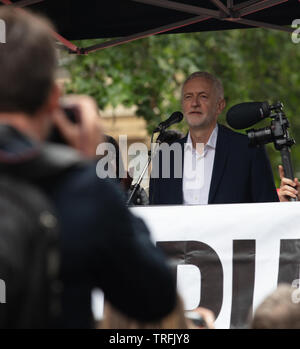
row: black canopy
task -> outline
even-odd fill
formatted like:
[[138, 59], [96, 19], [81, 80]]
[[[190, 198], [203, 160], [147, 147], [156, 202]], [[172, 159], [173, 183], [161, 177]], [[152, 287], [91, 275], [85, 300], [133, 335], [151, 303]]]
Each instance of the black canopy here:
[[27, 6], [34, 11], [40, 12], [48, 16], [55, 24], [60, 35], [69, 40], [99, 38], [120, 38], [119, 40], [109, 41], [107, 45], [102, 45], [80, 50], [58, 36], [58, 39], [71, 49], [80, 53], [86, 53], [95, 50], [134, 40], [138, 38], [165, 32], [174, 33], [207, 31], [251, 27], [262, 27], [292, 32], [291, 24], [293, 20], [300, 17], [300, 2], [296, 0], [185, 0], [176, 1], [172, 0], [88, 0], [81, 1], [63, 0], [0, 0], [4, 4], [13, 4], [20, 7]]

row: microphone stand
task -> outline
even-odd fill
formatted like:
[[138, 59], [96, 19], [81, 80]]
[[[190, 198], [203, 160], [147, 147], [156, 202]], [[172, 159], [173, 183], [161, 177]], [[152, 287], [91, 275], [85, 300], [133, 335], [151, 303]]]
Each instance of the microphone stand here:
[[152, 132], [151, 141], [150, 150], [148, 150], [148, 159], [137, 181], [133, 187], [132, 191], [128, 200], [127, 201], [127, 205], [130, 205], [136, 199], [137, 193], [140, 188], [140, 184], [144, 176], [144, 175], [148, 169], [152, 159], [151, 145], [152, 147], [153, 141], [154, 133], [159, 132], [161, 132], [160, 133], [155, 142], [156, 145], [154, 154], [153, 158], [155, 156], [159, 149], [159, 147], [162, 142], [160, 137], [162, 136], [165, 130], [166, 129], [162, 128], [160, 129], [155, 129], [153, 133]]

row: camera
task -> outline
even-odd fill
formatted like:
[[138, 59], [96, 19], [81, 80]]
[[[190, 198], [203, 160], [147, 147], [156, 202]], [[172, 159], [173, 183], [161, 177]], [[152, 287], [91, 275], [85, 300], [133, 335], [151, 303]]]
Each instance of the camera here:
[[294, 139], [290, 138], [288, 130], [290, 126], [287, 118], [283, 111], [283, 105], [281, 102], [277, 102], [276, 104], [268, 106], [269, 111], [268, 109], [267, 113], [270, 113], [270, 117], [272, 118], [271, 125], [267, 127], [258, 129], [251, 129], [246, 131], [247, 133], [250, 145], [253, 146], [261, 145], [273, 142], [276, 149], [281, 150], [285, 146], [291, 147], [295, 143]]
[[[70, 121], [75, 124], [79, 124], [81, 121], [81, 117], [79, 108], [75, 105], [69, 106], [61, 105], [60, 107], [68, 119]], [[53, 127], [47, 139], [47, 141], [60, 144], [68, 145], [67, 141], [65, 139], [57, 126], [53, 126]]]

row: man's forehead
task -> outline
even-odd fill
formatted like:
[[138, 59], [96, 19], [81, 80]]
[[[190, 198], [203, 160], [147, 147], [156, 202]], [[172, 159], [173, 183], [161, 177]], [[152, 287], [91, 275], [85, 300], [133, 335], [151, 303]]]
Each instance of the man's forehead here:
[[188, 81], [187, 81], [183, 88], [183, 92], [186, 93], [194, 91], [199, 92], [207, 92], [207, 93], [211, 92], [211, 91], [213, 87], [213, 82], [205, 78], [201, 77], [196, 77], [192, 79]]

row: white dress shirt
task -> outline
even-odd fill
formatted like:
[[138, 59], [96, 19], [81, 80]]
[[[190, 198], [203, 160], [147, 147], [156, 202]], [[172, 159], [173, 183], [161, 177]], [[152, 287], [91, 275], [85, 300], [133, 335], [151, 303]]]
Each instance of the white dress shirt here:
[[200, 143], [196, 145], [196, 149], [193, 147], [191, 138], [189, 133], [184, 149], [184, 161], [183, 184], [183, 204], [187, 205], [208, 204], [208, 199], [212, 175], [218, 131], [218, 125], [216, 125], [206, 145]]

